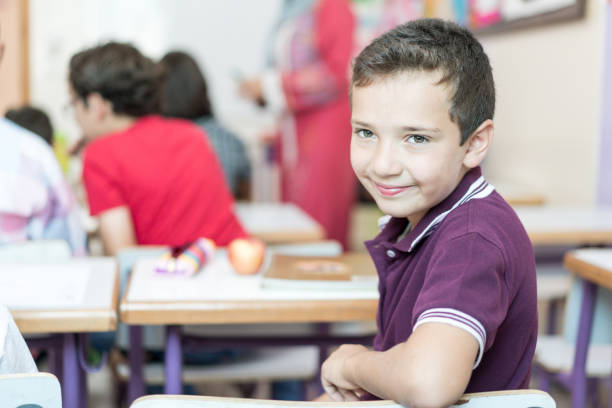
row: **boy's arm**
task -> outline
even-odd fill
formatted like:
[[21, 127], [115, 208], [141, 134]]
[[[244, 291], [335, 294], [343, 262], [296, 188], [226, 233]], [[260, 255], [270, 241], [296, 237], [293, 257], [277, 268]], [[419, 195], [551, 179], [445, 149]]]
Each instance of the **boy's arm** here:
[[137, 245], [134, 229], [130, 212], [128, 206], [120, 206], [105, 211], [99, 214], [100, 228], [100, 234], [103, 242], [106, 255], [115, 256], [119, 249]]
[[478, 352], [478, 343], [474, 337], [464, 330], [444, 323], [422, 323], [405, 342], [399, 344], [384, 352], [371, 351], [362, 346], [354, 345], [343, 345], [327, 359], [322, 367], [322, 382], [327, 393], [337, 400], [356, 400], [364, 390], [383, 399], [391, 399], [405, 406], [418, 407], [441, 407], [450, 405], [459, 399], [467, 387]]

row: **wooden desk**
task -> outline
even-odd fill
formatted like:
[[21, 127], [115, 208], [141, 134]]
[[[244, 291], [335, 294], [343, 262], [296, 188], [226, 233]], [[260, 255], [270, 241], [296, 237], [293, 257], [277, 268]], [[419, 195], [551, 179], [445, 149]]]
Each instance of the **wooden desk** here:
[[253, 235], [270, 244], [312, 241], [321, 240], [325, 238], [325, 232], [322, 226], [311, 217], [298, 207], [293, 204], [288, 203], [268, 202], [255, 202], [251, 203], [236, 203], [236, 213], [246, 230]]
[[612, 248], [586, 248], [573, 251], [566, 254], [564, 261], [565, 266], [577, 275], [596, 284], [612, 290]]
[[[375, 286], [367, 290], [323, 290], [280, 290], [261, 287], [261, 276], [239, 276], [232, 269], [224, 251], [218, 251], [215, 259], [193, 278], [160, 276], [153, 273], [154, 260], [143, 260], [136, 264], [120, 305], [120, 320], [130, 326], [130, 401], [143, 394], [142, 373], [142, 357], [141, 324], [168, 325], [166, 340], [166, 393], [172, 394], [181, 393], [181, 344], [179, 324], [245, 323], [328, 322], [364, 320], [375, 320], [378, 301], [378, 292]], [[364, 260], [370, 262], [368, 254], [363, 254]]]
[[607, 243], [612, 243], [612, 207], [579, 207], [542, 205], [544, 206], [526, 206], [514, 207], [534, 245], [568, 245], [572, 246], [589, 245], [597, 245]]
[[572, 384], [572, 406], [578, 407], [585, 406], [587, 390], [586, 364], [592, 330], [593, 319], [598, 285], [612, 290], [612, 249], [589, 248], [572, 251], [566, 254], [564, 261], [564, 265], [575, 274], [583, 279], [583, 293], [576, 341], [574, 363], [570, 377]]
[[115, 330], [117, 321], [116, 311], [118, 292], [118, 274], [116, 262], [111, 258], [76, 258], [68, 262], [53, 264], [0, 264], [0, 297], [9, 309], [20, 331], [25, 334], [58, 333], [57, 340], [62, 350], [60, 363], [62, 368], [62, 388], [63, 406], [67, 408], [83, 406], [83, 400], [87, 397], [82, 393], [84, 377], [78, 362], [77, 333], [83, 333]]

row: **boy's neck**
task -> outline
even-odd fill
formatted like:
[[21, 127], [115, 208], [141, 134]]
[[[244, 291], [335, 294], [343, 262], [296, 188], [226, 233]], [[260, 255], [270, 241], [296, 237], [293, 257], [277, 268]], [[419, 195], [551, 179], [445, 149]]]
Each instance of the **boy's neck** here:
[[131, 127], [138, 118], [132, 116], [122, 115], [112, 115], [107, 117], [104, 124], [104, 134], [114, 133], [123, 131]]

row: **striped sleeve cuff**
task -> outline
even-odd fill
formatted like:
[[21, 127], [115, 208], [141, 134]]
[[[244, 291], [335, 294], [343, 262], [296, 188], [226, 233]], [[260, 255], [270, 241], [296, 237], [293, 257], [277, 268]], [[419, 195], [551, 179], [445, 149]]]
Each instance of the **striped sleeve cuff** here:
[[455, 309], [447, 308], [435, 308], [424, 311], [419, 317], [413, 328], [413, 332], [420, 325], [424, 323], [436, 322], [437, 323], [445, 323], [464, 330], [473, 336], [478, 343], [479, 347], [478, 355], [474, 364], [473, 369], [476, 369], [480, 362], [484, 351], [484, 347], [486, 343], [486, 332], [480, 322], [471, 316]]

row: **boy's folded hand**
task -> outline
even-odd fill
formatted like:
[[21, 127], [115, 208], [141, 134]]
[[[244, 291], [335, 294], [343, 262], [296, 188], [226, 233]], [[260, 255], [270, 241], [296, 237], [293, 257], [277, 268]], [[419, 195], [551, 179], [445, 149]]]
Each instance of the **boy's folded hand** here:
[[359, 385], [353, 382], [352, 376], [350, 370], [346, 364], [348, 359], [356, 356], [361, 353], [368, 352], [367, 348], [361, 345], [343, 345], [333, 352], [323, 364], [321, 370], [321, 381], [325, 392], [331, 396], [336, 401], [358, 401], [365, 392]]

